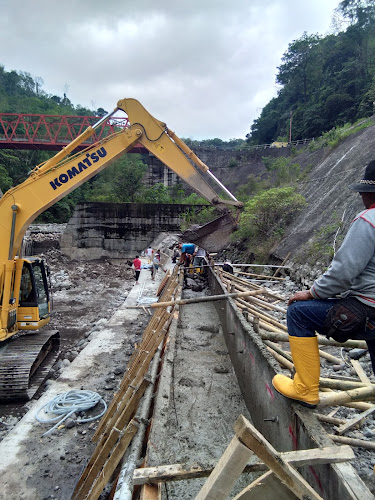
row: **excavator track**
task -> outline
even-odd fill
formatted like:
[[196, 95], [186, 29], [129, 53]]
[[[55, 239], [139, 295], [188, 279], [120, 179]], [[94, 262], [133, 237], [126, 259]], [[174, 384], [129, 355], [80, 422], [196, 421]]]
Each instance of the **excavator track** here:
[[58, 357], [60, 350], [60, 336], [58, 331], [54, 330], [47, 330], [42, 332], [22, 334], [18, 337], [14, 339], [9, 339], [4, 346], [0, 348], [0, 402], [8, 402], [12, 400], [29, 400], [36, 392], [48, 374], [52, 366]]

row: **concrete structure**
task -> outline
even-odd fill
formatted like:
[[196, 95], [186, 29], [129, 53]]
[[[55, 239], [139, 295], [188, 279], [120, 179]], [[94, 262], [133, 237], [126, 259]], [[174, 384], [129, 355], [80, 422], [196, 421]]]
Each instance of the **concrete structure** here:
[[[250, 324], [245, 321], [231, 298], [224, 301], [214, 302], [220, 321], [226, 343], [242, 394], [254, 425], [278, 451], [289, 451], [314, 448], [334, 445], [312, 411], [290, 401], [278, 394], [272, 385], [272, 379], [278, 370], [277, 363], [268, 352], [259, 335], [255, 333]], [[370, 500], [373, 496], [352, 466], [348, 463], [302, 467], [299, 471], [324, 499], [338, 499], [343, 500], [365, 498]], [[216, 296], [227, 292], [215, 274], [210, 271], [209, 278], [211, 294]]]
[[63, 254], [73, 259], [79, 259], [91, 260], [104, 257], [117, 258], [131, 257], [145, 249], [160, 232], [179, 233], [181, 221], [189, 206], [185, 205], [153, 204], [121, 203], [79, 203], [76, 208], [61, 238], [60, 247]]

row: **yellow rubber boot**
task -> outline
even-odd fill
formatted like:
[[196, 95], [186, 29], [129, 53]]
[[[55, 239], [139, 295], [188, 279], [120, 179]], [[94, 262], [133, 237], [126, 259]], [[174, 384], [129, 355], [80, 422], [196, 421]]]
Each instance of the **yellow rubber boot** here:
[[281, 394], [286, 397], [297, 401], [303, 405], [314, 409], [319, 401], [320, 360], [317, 337], [299, 337], [289, 336], [289, 340], [291, 351], [296, 373], [293, 379], [283, 375], [279, 374], [273, 378], [272, 383], [275, 389]]

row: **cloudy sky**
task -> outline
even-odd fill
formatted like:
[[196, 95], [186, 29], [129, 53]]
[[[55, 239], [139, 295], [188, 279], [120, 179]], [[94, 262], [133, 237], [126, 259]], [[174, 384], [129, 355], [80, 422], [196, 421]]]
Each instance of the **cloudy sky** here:
[[245, 138], [254, 119], [258, 117], [262, 109], [276, 93], [275, 76], [283, 54], [293, 40], [301, 37], [304, 31], [310, 34], [327, 34], [330, 29], [332, 15], [340, 0], [205, 0], [159, 0], [139, 0], [135, 2], [124, 0], [20, 0], [14, 1], [0, 0], [0, 63], [7, 70], [25, 71], [44, 80], [43, 88], [47, 93], [62, 96], [65, 91], [72, 102], [93, 109], [102, 107], [109, 111], [113, 109], [120, 98], [129, 97], [136, 98], [157, 118], [164, 122], [181, 137], [200, 139], [219, 137], [224, 140], [232, 138]]

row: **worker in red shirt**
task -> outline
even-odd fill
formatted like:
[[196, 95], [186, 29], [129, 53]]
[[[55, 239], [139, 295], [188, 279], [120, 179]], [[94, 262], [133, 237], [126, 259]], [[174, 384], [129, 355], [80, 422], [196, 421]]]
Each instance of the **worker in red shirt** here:
[[133, 264], [135, 271], [135, 283], [138, 284], [138, 281], [141, 269], [141, 260], [140, 260], [138, 255], [137, 254], [134, 260], [133, 259]]

